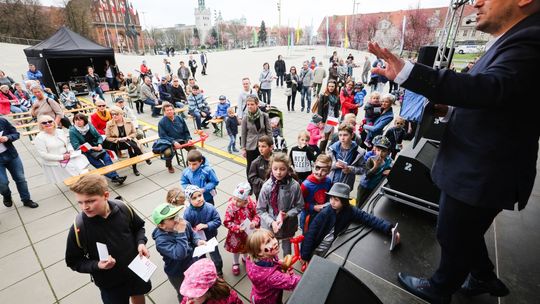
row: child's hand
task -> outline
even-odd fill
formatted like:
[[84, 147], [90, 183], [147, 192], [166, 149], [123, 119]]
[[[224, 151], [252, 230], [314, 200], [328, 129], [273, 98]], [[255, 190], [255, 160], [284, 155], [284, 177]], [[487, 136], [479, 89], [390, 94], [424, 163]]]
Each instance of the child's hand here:
[[387, 170], [385, 170], [381, 173], [385, 176], [388, 176], [390, 172], [390, 171], [388, 168]]
[[342, 168], [343, 173], [348, 174], [352, 171], [351, 170], [349, 166], [344, 166], [343, 170]]
[[186, 226], [186, 221], [182, 219], [183, 220], [178, 221], [178, 222], [175, 227], [174, 229], [178, 232], [180, 233], [185, 232]]
[[326, 206], [323, 204], [319, 205], [316, 205], [313, 207], [314, 211], [319, 212]]
[[277, 233], [279, 230], [281, 225], [275, 221], [273, 222], [272, 223], [272, 228], [274, 233]]
[[197, 242], [197, 246], [201, 246], [206, 245], [206, 241], [202, 240], [200, 240]]
[[207, 226], [209, 225], [201, 223], [197, 225], [196, 225], [194, 229], [197, 231], [203, 230], [209, 227]]

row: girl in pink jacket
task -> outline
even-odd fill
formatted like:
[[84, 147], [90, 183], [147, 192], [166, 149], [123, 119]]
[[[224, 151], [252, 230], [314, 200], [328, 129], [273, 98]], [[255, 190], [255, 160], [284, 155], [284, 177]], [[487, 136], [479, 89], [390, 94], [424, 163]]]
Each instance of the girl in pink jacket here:
[[279, 248], [278, 241], [271, 232], [265, 229], [258, 229], [248, 237], [247, 246], [247, 251], [249, 255], [246, 264], [247, 274], [252, 283], [252, 289], [249, 301], [253, 304], [281, 304], [282, 300], [283, 290], [293, 290], [300, 280], [300, 276], [294, 274], [292, 269], [283, 271], [289, 265], [282, 265], [282, 262], [278, 260]]
[[322, 118], [319, 114], [314, 114], [310, 122], [307, 127], [307, 131], [309, 132], [309, 140], [308, 145], [312, 148], [315, 153], [315, 156], [319, 155], [321, 151], [320, 150], [318, 146], [318, 143], [320, 139], [324, 137], [324, 123], [322, 122]]

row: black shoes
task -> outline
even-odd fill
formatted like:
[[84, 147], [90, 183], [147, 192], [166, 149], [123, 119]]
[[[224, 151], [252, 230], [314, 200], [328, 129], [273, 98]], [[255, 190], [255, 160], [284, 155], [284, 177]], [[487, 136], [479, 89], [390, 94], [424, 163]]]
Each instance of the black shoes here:
[[146, 164], [151, 165], [152, 163], [152, 161], [150, 160], [146, 160]]
[[25, 200], [27, 201], [23, 201], [23, 205], [30, 208], [35, 208], [39, 207], [39, 205], [33, 201], [31, 200]]
[[502, 297], [509, 295], [509, 290], [502, 281], [497, 278], [493, 279], [489, 281], [482, 281], [475, 278], [470, 274], [469, 274], [463, 285], [461, 287], [460, 292], [467, 296], [476, 296], [484, 293], [488, 293], [493, 296]]
[[403, 287], [408, 291], [417, 296], [433, 304], [446, 304], [450, 303], [451, 299], [451, 295], [443, 295], [433, 286], [431, 284], [429, 280], [424, 278], [419, 278], [400, 272], [398, 275], [398, 280]]
[[134, 169], [133, 172], [135, 176], [140, 176], [140, 172], [136, 169]]
[[11, 196], [4, 196], [3, 198], [3, 202], [6, 207], [12, 207], [13, 203], [13, 200]]
[[125, 181], [128, 178], [125, 176], [117, 176], [110, 180], [114, 183], [119, 184], [117, 185], [122, 185]]

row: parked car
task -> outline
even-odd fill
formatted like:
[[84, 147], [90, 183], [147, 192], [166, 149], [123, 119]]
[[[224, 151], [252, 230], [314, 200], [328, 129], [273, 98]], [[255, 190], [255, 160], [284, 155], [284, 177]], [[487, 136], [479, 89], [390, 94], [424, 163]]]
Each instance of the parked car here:
[[456, 47], [455, 52], [459, 54], [463, 54], [478, 53], [482, 52], [483, 48], [483, 46], [477, 45], [461, 45]]

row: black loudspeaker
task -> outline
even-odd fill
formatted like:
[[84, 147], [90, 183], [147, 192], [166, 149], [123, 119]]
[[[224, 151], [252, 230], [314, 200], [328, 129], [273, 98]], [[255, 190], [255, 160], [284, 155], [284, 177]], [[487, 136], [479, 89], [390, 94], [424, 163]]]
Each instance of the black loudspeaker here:
[[[418, 55], [417, 62], [428, 66], [433, 67], [435, 60], [437, 54], [438, 46], [421, 46], [418, 52]], [[451, 56], [448, 61], [448, 65], [452, 60], [454, 51], [452, 48], [452, 56]], [[447, 57], [451, 49], [447, 48], [445, 53]]]
[[363, 283], [349, 271], [333, 262], [314, 255], [309, 266], [303, 276], [287, 303], [292, 304], [318, 304], [349, 303], [376, 304], [382, 304], [379, 298]]
[[389, 189], [382, 189], [388, 197], [388, 193], [397, 195], [397, 201], [408, 203], [401, 200], [405, 200], [421, 207], [421, 209], [434, 213], [438, 213], [438, 204], [440, 191], [431, 178], [431, 169], [436, 158], [439, 148], [439, 143], [422, 138], [415, 147], [409, 146], [400, 152], [387, 178], [388, 183], [384, 186]]
[[442, 122], [440, 118], [433, 114], [433, 103], [429, 102], [424, 105], [424, 106], [415, 134], [413, 144], [413, 148], [416, 146], [421, 138], [426, 138], [426, 139], [440, 142], [446, 127], [446, 123]]

